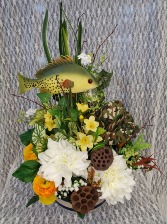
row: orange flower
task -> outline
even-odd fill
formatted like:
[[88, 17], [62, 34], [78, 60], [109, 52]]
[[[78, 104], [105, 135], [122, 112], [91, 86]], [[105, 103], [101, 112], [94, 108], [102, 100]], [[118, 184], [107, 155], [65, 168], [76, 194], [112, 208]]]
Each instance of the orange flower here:
[[33, 144], [30, 143], [29, 145], [25, 147], [23, 153], [24, 158], [25, 162], [27, 160], [37, 160], [37, 156], [35, 154], [32, 150], [33, 148]]
[[57, 189], [55, 186], [54, 182], [53, 181], [49, 181], [45, 179], [38, 175], [34, 178], [33, 185], [33, 189], [36, 194], [42, 197], [49, 197], [53, 195]]

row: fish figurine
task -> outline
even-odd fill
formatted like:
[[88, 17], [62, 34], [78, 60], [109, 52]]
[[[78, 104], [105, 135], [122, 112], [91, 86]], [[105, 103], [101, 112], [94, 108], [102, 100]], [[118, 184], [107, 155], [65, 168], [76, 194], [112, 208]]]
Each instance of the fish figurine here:
[[37, 72], [35, 75], [38, 79], [30, 79], [26, 77], [25, 78], [22, 74], [18, 74], [19, 86], [19, 90], [20, 94], [22, 94], [32, 89], [33, 88], [38, 88], [43, 91], [46, 91], [53, 95], [54, 94], [65, 92], [65, 93], [69, 92], [68, 83], [73, 83], [72, 87], [71, 88], [72, 93], [75, 93], [84, 92], [88, 90], [96, 88], [98, 84], [94, 77], [84, 68], [83, 67], [78, 65], [73, 61], [71, 57], [67, 56], [63, 56], [50, 63], [45, 67]]

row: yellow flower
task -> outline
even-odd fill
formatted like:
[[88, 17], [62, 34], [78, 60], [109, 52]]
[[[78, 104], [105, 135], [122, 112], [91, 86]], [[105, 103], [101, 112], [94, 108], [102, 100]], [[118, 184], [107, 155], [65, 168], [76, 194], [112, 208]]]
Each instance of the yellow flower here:
[[56, 128], [56, 124], [55, 123], [54, 124], [55, 120], [52, 120], [45, 123], [45, 128], [46, 128], [50, 131], [54, 128]]
[[29, 145], [25, 147], [23, 153], [24, 158], [25, 162], [27, 160], [37, 160], [37, 156], [35, 154], [32, 150], [33, 148], [33, 144], [30, 143]]
[[89, 105], [85, 104], [76, 103], [77, 107], [79, 111], [84, 112], [88, 110], [88, 106]]
[[97, 122], [95, 121], [95, 117], [94, 116], [90, 116], [89, 119], [84, 119], [84, 123], [87, 125], [85, 126], [86, 130], [90, 130], [94, 132], [96, 132], [98, 125], [99, 127], [99, 122]]
[[102, 141], [104, 139], [100, 136], [98, 136], [95, 143], [93, 144], [95, 144]]
[[49, 197], [47, 197], [39, 196], [39, 198], [40, 202], [45, 205], [49, 205], [55, 202], [56, 198], [56, 197], [54, 194]]
[[44, 115], [45, 119], [45, 128], [46, 128], [50, 131], [54, 128], [56, 128], [55, 120], [52, 119], [52, 116], [48, 111], [47, 114]]
[[53, 181], [49, 181], [38, 175], [34, 178], [33, 185], [33, 189], [36, 194], [39, 195], [39, 200], [40, 198], [41, 203], [46, 204], [48, 205], [53, 203], [56, 199], [55, 193], [57, 190]]
[[84, 116], [82, 115], [80, 115], [79, 118], [82, 123], [84, 119]]
[[46, 122], [50, 122], [52, 120], [52, 116], [47, 110], [47, 114], [44, 115], [45, 121]]
[[93, 136], [91, 135], [86, 136], [84, 133], [78, 132], [77, 135], [78, 140], [76, 142], [77, 145], [80, 146], [80, 147], [82, 151], [86, 151], [87, 148], [91, 149], [92, 147], [93, 149]]

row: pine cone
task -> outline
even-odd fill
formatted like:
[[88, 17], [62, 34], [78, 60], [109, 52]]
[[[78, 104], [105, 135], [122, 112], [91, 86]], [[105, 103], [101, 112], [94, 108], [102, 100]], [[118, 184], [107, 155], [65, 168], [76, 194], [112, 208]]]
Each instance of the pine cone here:
[[83, 186], [82, 188], [81, 186], [77, 192], [74, 191], [71, 195], [71, 199], [72, 207], [74, 210], [83, 214], [85, 214], [87, 213], [94, 208], [99, 198], [98, 194], [97, 189], [91, 186]]
[[91, 153], [91, 163], [94, 168], [94, 169], [99, 170], [105, 171], [106, 170], [110, 167], [113, 161], [113, 153], [110, 147], [106, 146], [102, 148], [95, 151]]

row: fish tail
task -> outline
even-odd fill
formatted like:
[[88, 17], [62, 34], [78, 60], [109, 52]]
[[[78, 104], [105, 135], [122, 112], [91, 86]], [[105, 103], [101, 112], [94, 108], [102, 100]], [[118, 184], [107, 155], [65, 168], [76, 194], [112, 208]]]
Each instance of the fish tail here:
[[35, 80], [31, 79], [28, 78], [19, 73], [18, 75], [19, 87], [19, 93], [22, 94], [30, 90], [34, 87], [36, 86]]

